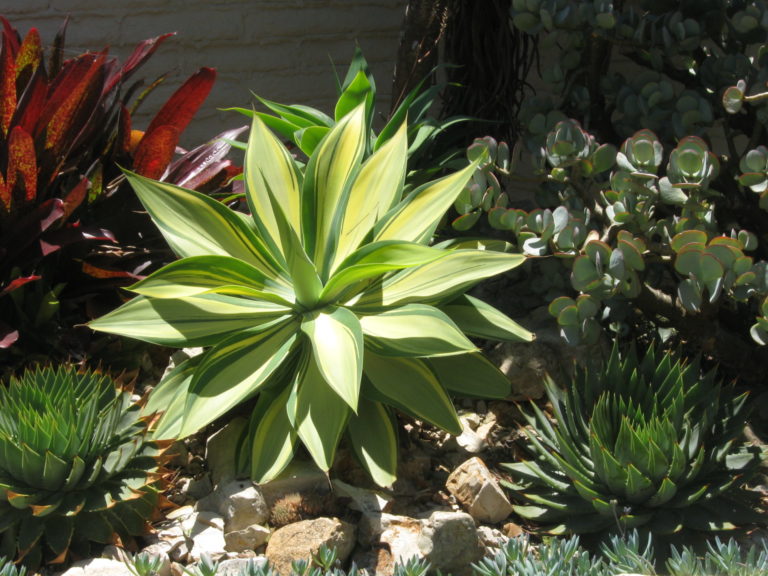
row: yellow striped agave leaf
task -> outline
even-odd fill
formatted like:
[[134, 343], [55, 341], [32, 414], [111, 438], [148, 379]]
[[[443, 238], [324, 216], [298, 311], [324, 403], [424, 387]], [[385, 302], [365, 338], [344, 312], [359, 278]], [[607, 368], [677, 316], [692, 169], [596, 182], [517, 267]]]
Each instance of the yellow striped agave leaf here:
[[136, 297], [90, 324], [93, 329], [175, 347], [202, 346], [206, 349], [171, 372], [155, 389], [148, 400], [152, 409], [165, 412], [155, 425], [155, 434], [163, 438], [188, 436], [245, 402], [254, 402], [238, 468], [250, 470], [253, 479], [261, 483], [277, 477], [292, 459], [297, 442], [302, 443], [318, 467], [329, 472], [339, 444], [346, 441], [376, 483], [387, 486], [394, 481], [397, 465], [396, 412], [401, 412], [457, 434], [462, 430], [451, 396], [504, 397], [510, 384], [498, 369], [482, 357], [469, 337], [527, 341], [532, 336], [495, 308], [462, 294], [481, 280], [521, 265], [524, 257], [490, 249], [487, 243], [459, 241], [430, 245], [436, 225], [476, 169], [474, 165], [425, 185], [403, 199], [403, 184], [407, 170], [407, 126], [392, 131], [392, 137], [372, 152], [365, 104], [351, 99], [344, 116], [309, 134], [312, 125], [302, 126], [301, 107], [286, 109], [297, 129], [307, 128], [308, 146], [307, 164], [297, 163], [260, 115], [255, 113], [246, 153], [244, 185], [251, 214], [236, 212], [206, 196], [134, 175], [127, 176], [144, 205], [180, 259], [149, 275], [130, 288]]

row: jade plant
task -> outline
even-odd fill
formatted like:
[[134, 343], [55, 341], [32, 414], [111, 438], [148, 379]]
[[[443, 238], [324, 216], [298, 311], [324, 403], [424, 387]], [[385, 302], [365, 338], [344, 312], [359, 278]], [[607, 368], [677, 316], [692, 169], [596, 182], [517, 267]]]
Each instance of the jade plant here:
[[[651, 0], [638, 3], [514, 0], [510, 20], [520, 31], [535, 35], [548, 65], [542, 67], [542, 91], [526, 100], [517, 119], [520, 138], [513, 146], [488, 138], [478, 139], [468, 150], [469, 159], [488, 154], [455, 206], [454, 228], [463, 231], [484, 225], [531, 257], [556, 257], [569, 287], [531, 279], [530, 286], [544, 285], [541, 301], [548, 303], [565, 339], [573, 343], [595, 343], [604, 329], [623, 336], [645, 333], [656, 339], [674, 335], [711, 355], [731, 370], [743, 367], [745, 359], [768, 342], [768, 247], [764, 242], [767, 219], [768, 162], [764, 144], [768, 115], [763, 87], [768, 76], [766, 2], [741, 3], [718, 0], [673, 3]], [[529, 204], [520, 204], [518, 187], [532, 176], [535, 181]], [[758, 362], [748, 379], [758, 379], [767, 366]], [[530, 159], [531, 170], [523, 170], [523, 158]]]
[[471, 177], [475, 164], [425, 184], [401, 197], [407, 169], [407, 124], [401, 124], [390, 139], [366, 158], [365, 151], [369, 138], [365, 103], [362, 99], [324, 135], [304, 166], [299, 164], [258, 115], [254, 116], [246, 153], [243, 181], [250, 214], [239, 213], [198, 193], [129, 173], [128, 178], [141, 201], [179, 259], [129, 287], [136, 297], [89, 325], [94, 329], [173, 347], [204, 346], [205, 352], [180, 364], [153, 390], [147, 409], [164, 411], [155, 431], [157, 438], [185, 437], [196, 432], [244, 402], [254, 399], [249, 435], [241, 450], [255, 481], [274, 479], [289, 463], [300, 440], [321, 470], [329, 471], [344, 431], [355, 454], [378, 485], [389, 485], [395, 480], [397, 446], [395, 412], [399, 411], [454, 433], [462, 431], [450, 394], [504, 398], [510, 388], [507, 378], [481, 354], [467, 335], [496, 340], [530, 340], [533, 336], [498, 310], [464, 293], [482, 279], [520, 266], [525, 256], [503, 252], [504, 242], [454, 241], [432, 244], [432, 236], [442, 216]]
[[685, 530], [707, 532], [736, 530], [759, 522], [759, 493], [746, 488], [765, 456], [757, 447], [743, 445], [740, 438], [746, 419], [746, 394], [734, 395], [730, 387], [719, 385], [713, 372], [701, 374], [698, 362], [686, 363], [652, 345], [640, 360], [634, 349], [623, 358], [616, 345], [608, 361], [598, 368], [577, 368], [572, 384], [564, 391], [549, 382], [546, 389], [555, 421], [534, 404], [524, 414], [529, 426], [524, 429], [524, 446], [531, 459], [503, 465], [513, 478], [507, 485], [518, 503], [514, 510], [542, 531], [555, 534], [592, 532], [623, 533], [636, 527], [658, 535], [671, 535]]
[[0, 388], [0, 554], [36, 569], [42, 562], [59, 563], [67, 560], [71, 552], [81, 557], [88, 556], [91, 544], [109, 544], [118, 536], [126, 545], [144, 532], [158, 504], [162, 483], [162, 448], [148, 437], [148, 419], [142, 416], [140, 405], [134, 401], [130, 390], [118, 388], [113, 380], [105, 375], [72, 367], [30, 369]]

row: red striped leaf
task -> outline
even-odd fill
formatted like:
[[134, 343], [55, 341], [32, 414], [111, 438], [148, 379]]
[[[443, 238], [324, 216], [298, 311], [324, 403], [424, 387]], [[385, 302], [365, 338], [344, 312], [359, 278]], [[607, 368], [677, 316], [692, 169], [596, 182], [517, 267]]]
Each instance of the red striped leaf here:
[[15, 126], [19, 126], [30, 134], [34, 134], [38, 133], [38, 122], [45, 106], [48, 93], [48, 79], [44, 66], [38, 66], [23, 93], [17, 105], [16, 111], [12, 120], [11, 124]]
[[36, 28], [31, 28], [24, 39], [16, 56], [16, 79], [29, 67], [27, 74], [31, 75], [38, 67], [42, 60], [42, 45], [39, 33]]
[[15, 195], [19, 189], [21, 198], [26, 203], [34, 201], [37, 195], [37, 166], [33, 139], [30, 134], [17, 125], [11, 131], [8, 142], [7, 189]]
[[165, 125], [173, 126], [181, 134], [194, 116], [208, 95], [215, 81], [216, 73], [213, 68], [201, 68], [190, 77], [168, 100], [151, 122], [146, 132], [150, 134], [156, 129]]
[[2, 136], [6, 136], [9, 131], [11, 119], [16, 108], [17, 98], [16, 87], [15, 83], [16, 75], [15, 53], [13, 49], [13, 44], [7, 32], [3, 35], [2, 52], [0, 55], [0, 129]]
[[134, 171], [143, 176], [154, 179], [159, 179], [163, 174], [170, 163], [173, 157], [180, 133], [173, 125], [163, 125], [145, 133], [138, 145], [134, 159]]
[[125, 81], [130, 75], [148, 59], [165, 39], [176, 34], [175, 32], [165, 34], [145, 40], [136, 46], [134, 51], [121, 68], [109, 76], [104, 89], [104, 94], [110, 93], [118, 83]]

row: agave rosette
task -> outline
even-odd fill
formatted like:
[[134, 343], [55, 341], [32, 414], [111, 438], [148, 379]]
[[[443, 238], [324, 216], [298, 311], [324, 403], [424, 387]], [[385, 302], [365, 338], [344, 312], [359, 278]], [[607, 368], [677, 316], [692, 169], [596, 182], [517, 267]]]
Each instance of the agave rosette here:
[[144, 532], [157, 504], [162, 472], [160, 465], [161, 448], [148, 438], [147, 422], [140, 417], [141, 406], [131, 401], [130, 391], [117, 389], [110, 377], [92, 372], [79, 372], [74, 368], [28, 370], [22, 377], [0, 388], [0, 554], [34, 567], [45, 561], [56, 563], [65, 561], [71, 549], [80, 556], [87, 556], [91, 542], [108, 544], [118, 536], [126, 543]]
[[367, 159], [365, 106], [363, 102], [341, 118], [315, 148], [305, 166], [300, 166], [257, 114], [253, 120], [244, 167], [245, 191], [251, 215], [241, 214], [194, 192], [131, 174], [127, 175], [139, 198], [180, 259], [130, 287], [139, 296], [91, 324], [92, 328], [169, 346], [204, 346], [207, 351], [184, 362], [165, 378], [150, 397], [148, 409], [164, 410], [156, 432], [159, 438], [184, 437], [201, 429], [239, 404], [258, 395], [245, 448], [254, 480], [272, 480], [289, 462], [300, 439], [320, 468], [328, 471], [345, 429], [356, 455], [377, 483], [388, 486], [395, 478], [397, 444], [393, 408], [457, 434], [462, 430], [449, 394], [502, 397], [509, 392], [509, 380], [479, 353], [466, 335], [497, 339], [528, 340], [533, 336], [496, 309], [463, 293], [480, 280], [519, 266], [525, 257], [489, 249], [483, 242], [450, 242], [429, 246], [436, 227], [475, 170], [475, 165], [423, 185], [401, 200], [407, 161], [406, 123]]
[[745, 422], [746, 394], [732, 396], [717, 383], [713, 372], [702, 376], [697, 362], [687, 364], [651, 347], [639, 363], [634, 350], [623, 360], [616, 346], [603, 370], [577, 370], [574, 382], [566, 392], [548, 382], [547, 391], [555, 422], [533, 403], [532, 412], [524, 413], [531, 428], [524, 428], [524, 444], [534, 459], [504, 465], [514, 479], [506, 484], [522, 504], [515, 506], [516, 513], [540, 525], [542, 530], [553, 534], [621, 531], [638, 527], [659, 534], [673, 534], [683, 530], [714, 531], [733, 529], [756, 521], [757, 493], [743, 488], [762, 460], [760, 450], [737, 443]]

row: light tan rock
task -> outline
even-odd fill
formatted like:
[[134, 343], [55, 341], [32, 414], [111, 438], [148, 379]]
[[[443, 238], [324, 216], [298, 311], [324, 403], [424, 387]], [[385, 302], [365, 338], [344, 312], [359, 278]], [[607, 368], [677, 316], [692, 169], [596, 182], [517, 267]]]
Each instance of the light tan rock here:
[[475, 521], [495, 524], [503, 521], [510, 515], [513, 509], [500, 487], [496, 479], [479, 457], [473, 457], [463, 463], [453, 471], [446, 482], [446, 487]]
[[418, 546], [422, 556], [429, 561], [433, 569], [459, 576], [467, 576], [472, 574], [471, 564], [478, 561], [483, 557], [484, 549], [480, 541], [474, 521], [470, 515], [462, 512], [442, 511], [437, 511], [432, 513], [423, 527], [418, 540]]
[[270, 537], [265, 554], [272, 567], [281, 574], [289, 574], [291, 570], [291, 563], [297, 560], [309, 560], [324, 545], [329, 548], [335, 548], [339, 560], [343, 566], [355, 546], [356, 529], [354, 525], [335, 518], [320, 518], [312, 520], [305, 520], [284, 526], [276, 530]]
[[255, 550], [267, 543], [270, 535], [270, 530], [263, 526], [255, 524], [240, 530], [227, 532], [223, 535], [226, 543], [225, 548], [228, 552], [242, 552]]

